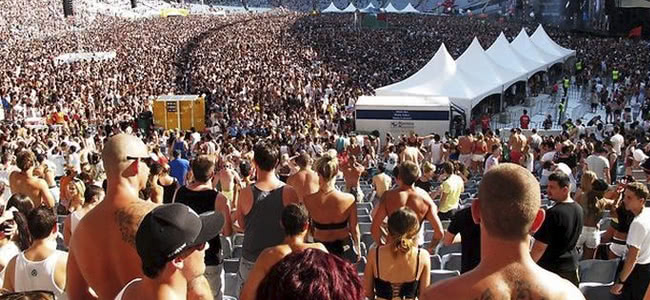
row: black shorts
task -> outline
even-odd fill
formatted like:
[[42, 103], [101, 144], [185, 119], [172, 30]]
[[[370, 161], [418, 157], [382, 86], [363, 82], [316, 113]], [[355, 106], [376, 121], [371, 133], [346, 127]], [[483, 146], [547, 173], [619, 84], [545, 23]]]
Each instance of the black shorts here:
[[594, 109], [598, 107], [598, 104], [596, 103], [592, 103], [591, 106], [592, 109]]
[[622, 299], [627, 300], [639, 300], [643, 299], [645, 293], [647, 288], [650, 283], [650, 264], [636, 264], [634, 268], [624, 284], [622, 295]]

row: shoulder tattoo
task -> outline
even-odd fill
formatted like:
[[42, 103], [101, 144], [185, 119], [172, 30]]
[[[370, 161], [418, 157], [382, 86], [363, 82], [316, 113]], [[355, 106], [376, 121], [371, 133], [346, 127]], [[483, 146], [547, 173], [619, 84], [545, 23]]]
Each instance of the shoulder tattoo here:
[[[533, 300], [532, 288], [528, 282], [518, 280], [515, 281], [514, 294], [514, 298], [504, 297], [504, 299], [527, 300]], [[497, 298], [488, 287], [476, 300], [493, 300], [497, 299]], [[540, 298], [540, 300], [545, 300], [545, 298]]]
[[123, 241], [135, 247], [135, 236], [140, 223], [145, 215], [154, 207], [154, 205], [143, 201], [133, 202], [127, 207], [116, 210], [115, 215], [115, 221], [120, 231]]

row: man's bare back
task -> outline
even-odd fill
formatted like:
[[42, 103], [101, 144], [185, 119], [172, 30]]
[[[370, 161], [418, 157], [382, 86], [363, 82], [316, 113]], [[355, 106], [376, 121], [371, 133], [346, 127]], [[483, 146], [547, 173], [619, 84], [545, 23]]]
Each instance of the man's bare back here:
[[459, 139], [459, 149], [461, 154], [468, 154], [472, 153], [473, 139], [469, 136], [461, 136]]
[[297, 193], [299, 198], [300, 202], [302, 202], [304, 197], [317, 192], [319, 188], [319, 181], [317, 173], [309, 169], [302, 169], [295, 174], [290, 176], [287, 180], [287, 184], [293, 186]]
[[9, 180], [12, 194], [19, 194], [24, 195], [30, 198], [34, 205], [35, 208], [43, 205], [50, 207], [54, 207], [54, 199], [50, 192], [46, 181], [37, 177], [29, 176], [23, 172], [15, 171], [11, 173]]
[[514, 263], [501, 269], [496, 269], [480, 266], [471, 271], [453, 279], [439, 282], [423, 293], [422, 299], [426, 300], [435, 299], [477, 299], [481, 300], [506, 299], [526, 299], [535, 300], [539, 299], [562, 300], [584, 299], [583, 295], [572, 285], [567, 281], [552, 273], [545, 270], [533, 263], [526, 268]]
[[72, 263], [78, 269], [88, 285], [96, 292], [100, 299], [111, 299], [131, 280], [137, 277], [142, 277], [142, 272], [140, 259], [135, 249], [135, 234], [144, 215], [154, 208], [155, 204], [139, 200], [126, 202], [122, 205], [113, 205], [112, 201], [116, 201], [107, 197], [84, 217], [78, 225], [70, 245], [71, 253], [68, 269]]
[[360, 182], [360, 178], [364, 170], [363, 166], [355, 161], [348, 161], [348, 163], [344, 165], [341, 170], [344, 176], [345, 183], [348, 189], [358, 187]]
[[383, 204], [388, 215], [396, 211], [401, 207], [405, 206], [411, 208], [416, 214], [419, 220], [421, 221], [425, 219], [427, 212], [435, 208], [435, 205], [424, 191], [419, 189], [409, 191], [407, 190], [401, 190], [400, 188], [387, 191], [384, 194]]
[[234, 171], [230, 169], [226, 168], [225, 168], [219, 172], [218, 177], [218, 181], [217, 181], [220, 185], [222, 191], [227, 192], [233, 191], [234, 187], [234, 182], [236, 175]]

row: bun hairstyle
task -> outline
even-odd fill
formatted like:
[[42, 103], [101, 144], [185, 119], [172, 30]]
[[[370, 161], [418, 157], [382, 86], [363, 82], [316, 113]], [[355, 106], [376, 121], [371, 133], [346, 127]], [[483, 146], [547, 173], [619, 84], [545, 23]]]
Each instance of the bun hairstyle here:
[[405, 254], [418, 245], [416, 243], [416, 238], [420, 227], [417, 216], [413, 210], [407, 207], [402, 207], [390, 215], [388, 219], [388, 229], [389, 235], [392, 239], [392, 247], [395, 254], [400, 253]]
[[315, 165], [315, 171], [322, 177], [327, 181], [329, 181], [336, 177], [339, 171], [338, 160], [335, 156], [331, 156], [331, 153], [327, 153], [320, 158], [319, 158]]

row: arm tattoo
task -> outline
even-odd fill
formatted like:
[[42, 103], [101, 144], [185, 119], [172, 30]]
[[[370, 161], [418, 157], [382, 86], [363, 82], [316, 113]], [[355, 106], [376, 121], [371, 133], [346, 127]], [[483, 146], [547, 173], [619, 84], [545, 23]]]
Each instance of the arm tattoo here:
[[150, 203], [142, 201], [132, 203], [127, 207], [119, 209], [115, 212], [115, 221], [119, 228], [123, 241], [132, 246], [135, 247], [135, 236], [140, 223], [145, 215], [155, 206]]

